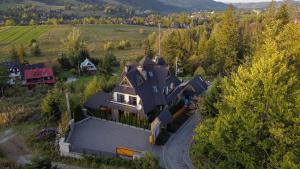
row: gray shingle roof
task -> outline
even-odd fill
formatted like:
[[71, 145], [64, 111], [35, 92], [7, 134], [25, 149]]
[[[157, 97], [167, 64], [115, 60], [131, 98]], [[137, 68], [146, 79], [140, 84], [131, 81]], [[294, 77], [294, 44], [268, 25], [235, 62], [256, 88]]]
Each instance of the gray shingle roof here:
[[[181, 83], [174, 75], [170, 73], [168, 65], [161, 65], [154, 62], [148, 57], [144, 57], [139, 63], [138, 65], [130, 64], [130, 68], [123, 72], [120, 78], [122, 80], [126, 77], [132, 86], [132, 87], [120, 85], [116, 86], [113, 91], [114, 92], [124, 93], [133, 95], [137, 95], [141, 98], [142, 112], [148, 113], [152, 111], [157, 106], [165, 105], [178, 98], [176, 98], [181, 91], [186, 89], [188, 86], [192, 87], [192, 91], [187, 90], [187, 92], [193, 92], [189, 95], [199, 95], [206, 90], [208, 86], [204, 80], [200, 77], [196, 77], [189, 81], [183, 82]], [[98, 108], [102, 106], [106, 106], [115, 109], [131, 112], [137, 112], [136, 107], [128, 106], [111, 102], [112, 98], [112, 94], [100, 92], [94, 96], [89, 99], [85, 105], [88, 108]], [[174, 88], [169, 95], [165, 95], [163, 91], [166, 86], [171, 86], [169, 85], [173, 84]], [[168, 117], [168, 113], [166, 112], [160, 114], [164, 120]]]
[[103, 106], [109, 106], [109, 101], [111, 94], [112, 93], [99, 92], [95, 94], [95, 95], [88, 99], [88, 100], [84, 105], [84, 107], [92, 109], [98, 109]]
[[159, 115], [158, 118], [161, 122], [164, 126], [165, 125], [169, 124], [172, 120], [173, 116], [172, 118], [172, 115], [168, 109], [163, 110]]

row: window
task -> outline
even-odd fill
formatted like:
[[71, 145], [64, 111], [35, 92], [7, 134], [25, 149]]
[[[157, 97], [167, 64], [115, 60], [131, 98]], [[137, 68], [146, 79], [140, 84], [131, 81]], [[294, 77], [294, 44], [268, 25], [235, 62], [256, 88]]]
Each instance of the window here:
[[122, 94], [117, 94], [117, 102], [124, 103], [125, 101], [125, 96]]
[[150, 71], [148, 72], [150, 77], [153, 77], [154, 75], [152, 71]]
[[155, 93], [159, 93], [158, 92], [157, 86], [153, 86], [153, 90]]
[[132, 105], [136, 106], [137, 104], [137, 98], [133, 96], [129, 96], [129, 104]]

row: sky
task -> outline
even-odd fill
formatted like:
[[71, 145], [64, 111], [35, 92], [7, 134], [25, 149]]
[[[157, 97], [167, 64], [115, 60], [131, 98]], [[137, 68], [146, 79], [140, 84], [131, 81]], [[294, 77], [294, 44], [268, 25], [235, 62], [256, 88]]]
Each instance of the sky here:
[[233, 3], [240, 2], [238, 3], [244, 2], [242, 3], [253, 2], [270, 2], [273, 0], [214, 0], [216, 1], [228, 3]]

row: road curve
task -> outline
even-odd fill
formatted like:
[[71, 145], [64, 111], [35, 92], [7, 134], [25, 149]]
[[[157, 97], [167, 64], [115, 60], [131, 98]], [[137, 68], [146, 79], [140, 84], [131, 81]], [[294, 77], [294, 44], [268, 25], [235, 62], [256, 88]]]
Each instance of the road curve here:
[[174, 135], [172, 135], [168, 142], [165, 145], [163, 149], [163, 160], [166, 168], [169, 169], [194, 169], [194, 168], [191, 161], [189, 156], [189, 152], [190, 144], [192, 140], [192, 136], [194, 135], [194, 130], [199, 122], [199, 116], [195, 113]]

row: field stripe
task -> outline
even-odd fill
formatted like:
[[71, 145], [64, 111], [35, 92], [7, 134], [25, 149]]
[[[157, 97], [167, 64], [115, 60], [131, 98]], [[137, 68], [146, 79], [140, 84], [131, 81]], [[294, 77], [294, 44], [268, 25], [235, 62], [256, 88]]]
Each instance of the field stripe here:
[[0, 40], [1, 42], [6, 43], [10, 42], [12, 38], [13, 39], [16, 37], [20, 36], [20, 34], [22, 34], [28, 30], [29, 29], [31, 28], [25, 27], [27, 28], [17, 27], [13, 29], [8, 33], [3, 36], [5, 38], [1, 39]]
[[9, 44], [14, 43], [14, 42], [19, 40], [22, 39], [23, 36], [30, 33], [30, 31], [31, 33], [34, 28], [33, 27], [29, 27], [31, 28], [24, 29], [21, 33], [16, 35], [16, 36], [11, 39], [10, 40], [8, 43]]
[[31, 39], [36, 39], [38, 38], [43, 34], [51, 29], [52, 29], [52, 27], [46, 26], [29, 26], [27, 27], [14, 27], [6, 28], [9, 30], [2, 32], [0, 32], [0, 45], [9, 45], [13, 43], [14, 44], [29, 43]]

